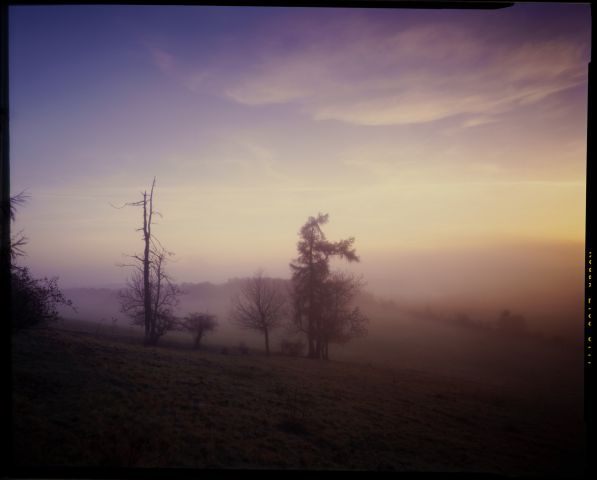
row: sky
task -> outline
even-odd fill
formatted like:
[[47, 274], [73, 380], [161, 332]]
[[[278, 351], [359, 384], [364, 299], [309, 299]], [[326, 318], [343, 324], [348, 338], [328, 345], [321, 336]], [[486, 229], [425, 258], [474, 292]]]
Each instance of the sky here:
[[588, 5], [522, 4], [499, 10], [437, 10], [174, 6], [10, 6], [10, 105], [11, 191], [27, 190], [30, 200], [19, 210], [15, 230], [24, 229], [29, 241], [25, 263], [38, 275], [59, 276], [61, 286], [122, 284], [129, 272], [116, 265], [142, 249], [140, 209], [112, 207], [139, 200], [156, 176], [155, 205], [161, 215], [154, 233], [175, 256], [169, 267], [174, 278], [180, 282], [223, 281], [264, 269], [266, 274], [288, 278], [300, 227], [320, 211], [331, 216], [324, 232], [333, 240], [354, 236], [361, 262], [350, 269], [364, 275], [372, 290], [386, 295], [490, 295], [544, 302], [577, 302], [582, 294], [585, 222], [587, 67], [590, 56], [590, 10]]

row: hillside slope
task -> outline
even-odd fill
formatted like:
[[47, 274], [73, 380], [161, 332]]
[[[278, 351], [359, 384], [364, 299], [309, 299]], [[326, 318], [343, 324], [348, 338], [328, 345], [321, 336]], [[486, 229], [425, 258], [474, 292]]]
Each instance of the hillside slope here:
[[578, 414], [554, 402], [530, 402], [521, 395], [487, 383], [461, 380], [404, 369], [387, 369], [342, 362], [319, 362], [301, 358], [227, 354], [161, 347], [149, 348], [124, 339], [102, 337], [89, 333], [46, 328], [22, 332], [13, 337], [13, 393], [14, 449], [16, 466], [114, 466], [215, 468], [344, 469], [431, 471], [472, 471], [512, 475], [537, 474], [581, 474], [583, 423]]

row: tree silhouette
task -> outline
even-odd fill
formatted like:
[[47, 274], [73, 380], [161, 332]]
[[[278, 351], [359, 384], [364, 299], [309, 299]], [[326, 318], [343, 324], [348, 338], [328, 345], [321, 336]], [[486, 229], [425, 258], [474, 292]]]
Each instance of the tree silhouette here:
[[293, 322], [296, 329], [306, 334], [308, 343], [308, 357], [313, 358], [324, 358], [325, 330], [323, 322], [330, 307], [330, 285], [326, 284], [330, 277], [329, 261], [333, 257], [344, 259], [350, 262], [358, 262], [359, 258], [353, 247], [354, 237], [334, 242], [328, 241], [320, 227], [327, 223], [329, 218], [328, 214], [319, 213], [317, 217], [310, 217], [299, 232], [300, 240], [297, 245], [298, 256], [290, 265], [292, 273], [292, 292]]
[[217, 326], [216, 316], [206, 313], [193, 312], [184, 317], [179, 324], [180, 329], [190, 332], [194, 337], [194, 348], [198, 350], [202, 337], [207, 333], [214, 330]]
[[526, 333], [526, 321], [523, 315], [512, 314], [509, 309], [504, 309], [500, 314], [497, 320], [496, 324], [497, 330], [506, 334], [521, 334]]
[[127, 288], [120, 293], [122, 311], [133, 319], [133, 324], [144, 325], [145, 333], [145, 344], [150, 345], [155, 345], [161, 336], [174, 327], [176, 322], [173, 312], [179, 301], [178, 297], [182, 292], [172, 281], [171, 277], [166, 273], [165, 268], [166, 259], [174, 254], [165, 249], [152, 233], [152, 228], [154, 221], [154, 215], [161, 216], [159, 212], [154, 210], [153, 202], [156, 179], [154, 177], [149, 194], [145, 191], [141, 193], [142, 199], [136, 202], [127, 203], [120, 208], [127, 206], [141, 207], [143, 218], [142, 226], [136, 230], [141, 231], [144, 248], [142, 256], [136, 255], [128, 256], [134, 260], [134, 264], [121, 264], [121, 266], [134, 267], [135, 271], [127, 281]]
[[[127, 281], [127, 287], [119, 292], [121, 303], [121, 310], [131, 318], [134, 325], [146, 326], [146, 332], [145, 343], [149, 345], [155, 345], [161, 336], [176, 327], [176, 318], [173, 312], [179, 303], [179, 296], [182, 292], [178, 286], [174, 284], [170, 276], [166, 274], [164, 266], [169, 252], [150, 250], [149, 295], [145, 289], [145, 279], [141, 268], [134, 272]], [[149, 328], [146, 325], [146, 297], [151, 298]]]
[[64, 296], [58, 287], [58, 277], [38, 279], [32, 277], [28, 269], [20, 267], [14, 267], [11, 273], [12, 288], [11, 292], [12, 312], [12, 327], [14, 331], [57, 320], [60, 318], [57, 308], [60, 304], [72, 307], [72, 302]]
[[271, 331], [280, 326], [286, 313], [287, 299], [280, 285], [269, 278], [265, 278], [262, 271], [258, 271], [255, 275], [244, 282], [240, 289], [240, 293], [232, 298], [232, 308], [230, 317], [233, 322], [244, 328], [260, 331], [264, 335], [266, 355], [270, 356], [269, 337]]
[[326, 300], [322, 305], [320, 324], [318, 335], [318, 340], [320, 344], [320, 357], [327, 360], [329, 356], [329, 343], [343, 344], [354, 338], [366, 335], [366, 326], [368, 319], [357, 306], [352, 305], [352, 301], [359, 292], [363, 284], [362, 280], [351, 275], [342, 273], [332, 273], [322, 286]]

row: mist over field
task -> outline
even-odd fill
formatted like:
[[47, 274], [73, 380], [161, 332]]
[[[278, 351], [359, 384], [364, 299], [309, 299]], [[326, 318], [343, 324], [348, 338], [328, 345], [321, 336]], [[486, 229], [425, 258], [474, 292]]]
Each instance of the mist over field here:
[[[226, 432], [253, 431], [253, 426], [236, 427], [248, 405], [244, 401], [212, 420], [223, 430], [212, 446], [198, 454], [187, 443], [190, 457], [185, 459], [168, 450], [156, 464], [140, 454], [132, 460], [126, 454], [144, 436], [135, 429], [112, 433], [124, 443], [115, 450], [102, 451], [99, 460], [87, 459], [123, 466], [170, 465], [262, 468], [260, 467], [407, 470], [471, 471], [513, 473], [559, 472], [574, 476], [582, 471], [584, 461], [582, 441], [583, 382], [582, 309], [582, 244], [525, 244], [490, 247], [448, 248], [443, 252], [423, 251], [405, 255], [374, 256], [355, 265], [332, 259], [331, 268], [362, 276], [367, 282], [351, 301], [367, 318], [366, 335], [329, 346], [329, 360], [334, 367], [298, 366], [296, 355], [288, 355], [283, 342], [305, 343], [305, 336], [294, 329], [291, 314], [270, 334], [271, 357], [265, 357], [263, 332], [240, 327], [232, 318], [234, 300], [253, 277], [239, 275], [222, 282], [179, 282], [180, 302], [172, 313], [180, 318], [197, 311], [214, 316], [218, 327], [203, 338], [200, 349], [193, 348], [193, 335], [176, 329], [165, 333], [156, 352], [163, 368], [181, 369], [178, 362], [190, 362], [192, 371], [203, 361], [202, 380], [218, 374], [220, 384], [209, 383], [211, 409], [226, 404], [239, 382], [267, 403], [281, 397], [281, 411], [272, 405], [275, 421], [268, 428], [268, 436], [283, 433], [284, 438], [268, 441], [280, 445], [297, 435], [306, 446], [323, 441], [335, 447], [295, 459], [273, 444], [259, 446], [231, 439]], [[130, 287], [115, 284], [102, 287], [63, 288], [63, 292], [74, 304], [59, 308], [63, 318], [54, 325], [58, 341], [73, 342], [100, 362], [93, 369], [106, 369], [104, 375], [119, 375], [110, 366], [114, 355], [122, 365], [143, 354], [124, 346], [141, 344], [143, 327], [134, 325], [122, 309], [122, 293]], [[398, 455], [394, 451], [409, 452], [410, 445], [425, 441], [426, 435], [448, 444], [464, 433], [469, 437], [463, 444], [449, 446], [469, 452], [461, 459], [427, 456], [428, 447]], [[356, 435], [347, 446], [343, 441], [347, 426], [341, 418], [324, 412], [327, 407], [351, 416], [342, 409], [357, 408]], [[372, 443], [365, 424], [379, 425], [388, 443]], [[416, 414], [407, 422], [391, 423], [394, 415], [404, 415], [404, 406], [416, 401]], [[331, 393], [309, 397], [305, 384], [322, 381]], [[177, 422], [169, 416], [161, 418], [160, 435], [168, 437]], [[347, 453], [364, 442], [375, 449], [362, 456]], [[292, 292], [293, 281], [287, 277], [275, 279], [283, 292]], [[241, 453], [249, 447], [249, 457], [214, 452], [229, 448]], [[559, 423], [548, 433], [539, 426], [556, 417]], [[490, 454], [476, 452], [472, 444], [491, 445]], [[326, 415], [332, 428], [315, 435]], [[571, 440], [566, 448], [556, 444], [563, 433]], [[378, 393], [376, 400], [360, 392], [374, 388]], [[190, 381], [180, 379], [168, 388], [176, 389]], [[549, 447], [536, 444], [536, 438], [548, 438]], [[74, 462], [67, 454], [54, 454], [64, 462]], [[113, 342], [108, 354], [102, 354], [105, 342]], [[419, 431], [419, 420], [429, 429], [425, 435]], [[415, 400], [408, 395], [425, 393], [429, 396]], [[485, 425], [488, 437], [481, 435], [478, 425]], [[391, 407], [377, 408], [376, 403], [390, 402]], [[398, 398], [405, 405], [395, 406], [390, 399]], [[206, 428], [201, 420], [195, 420], [197, 429]], [[376, 379], [363, 386], [361, 378]], [[183, 395], [195, 395], [193, 386]], [[518, 458], [514, 450], [527, 453]], [[183, 375], [196, 375], [182, 368]], [[224, 418], [236, 418], [231, 425]], [[441, 423], [450, 418], [451, 426]]]
[[[471, 322], [486, 325], [494, 324], [502, 311], [507, 309], [524, 317], [525, 331], [548, 336], [560, 336], [570, 341], [579, 341], [582, 333], [584, 283], [583, 270], [584, 248], [583, 244], [544, 245], [538, 244], [521, 247], [508, 245], [492, 248], [453, 249], [442, 252], [418, 252], [406, 255], [389, 254], [386, 258], [363, 259], [357, 267], [338, 265], [341, 269], [354, 270], [364, 276], [366, 284], [361, 302], [366, 301], [366, 309], [374, 319], [384, 318], [391, 329], [391, 322], [414, 317], [446, 323], [457, 321], [457, 317], [467, 316]], [[239, 272], [236, 276], [223, 282], [181, 282], [183, 293], [178, 311], [183, 315], [192, 311], [209, 310], [224, 319], [228, 316], [231, 298], [236, 291], [240, 279], [254, 272]], [[74, 302], [79, 311], [75, 318], [93, 321], [115, 317], [124, 320], [116, 292], [124, 286], [113, 285], [109, 288], [66, 288], [65, 292]], [[73, 316], [72, 310], [61, 309], [68, 316]], [[196, 276], [205, 277], [207, 272]]]
[[347, 470], [492, 474], [506, 477], [583, 476], [586, 456], [583, 392], [583, 311], [585, 247], [588, 75], [591, 52], [590, 6], [578, 4], [517, 4], [490, 9], [446, 9], [187, 6], [10, 6], [9, 12], [10, 148], [9, 249], [3, 249], [11, 266], [12, 467], [17, 475], [71, 467], [135, 469]]
[[[533, 275], [537, 278], [535, 294], [524, 298], [510, 294], [518, 288], [514, 281], [500, 290], [490, 290], [476, 296], [446, 289], [446, 295], [425, 296], [413, 294], [393, 297], [371, 293], [365, 288], [354, 301], [368, 317], [367, 335], [348, 344], [331, 347], [331, 358], [388, 367], [412, 368], [417, 370], [464, 375], [476, 378], [499, 375], [504, 381], [520, 381], [523, 377], [531, 384], [541, 378], [551, 385], [565, 380], [570, 383], [567, 389], [579, 389], [582, 384], [582, 352], [581, 293], [582, 279], [569, 283], [569, 292], [557, 291], [559, 298], [549, 288], [554, 281], [544, 274], [549, 257], [545, 256], [541, 265], [518, 274], [520, 289]], [[203, 311], [216, 315], [219, 321], [218, 329], [205, 338], [205, 345], [216, 347], [235, 347], [243, 342], [258, 352], [263, 349], [263, 337], [257, 332], [240, 328], [230, 320], [231, 300], [238, 292], [244, 278], [236, 278], [220, 284], [206, 282], [181, 284], [182, 293], [178, 310], [182, 316], [190, 312]], [[89, 322], [91, 329], [109, 334], [115, 326], [135, 331], [127, 317], [121, 313], [118, 288], [76, 288], [63, 290], [78, 311], [62, 306], [63, 317]], [[279, 342], [286, 338], [301, 338], [288, 325], [273, 332], [274, 350], [279, 351]], [[499, 324], [499, 317], [506, 308], [523, 319], [521, 323], [510, 327]], [[183, 344], [191, 342], [190, 336], [174, 331], [164, 337]], [[429, 283], [440, 282], [445, 273], [438, 269], [440, 278], [426, 277]], [[471, 269], [468, 274], [482, 281], [483, 275]], [[485, 268], [499, 268], [485, 257]], [[552, 260], [562, 270], [576, 271], [569, 265], [559, 265]], [[482, 290], [483, 286], [471, 280], [472, 289]], [[501, 271], [516, 267], [500, 264]], [[555, 372], [564, 372], [563, 378]]]
[[[57, 366], [43, 371], [49, 383], [75, 389], [79, 378], [104, 378], [95, 395], [71, 405], [72, 411], [83, 412], [100, 397], [117, 423], [102, 420], [101, 409], [79, 427], [76, 416], [61, 415], [70, 431], [97, 431], [102, 443], [99, 448], [88, 441], [73, 451], [48, 448], [43, 456], [18, 440], [21, 461], [35, 462], [49, 457], [70, 465], [149, 466], [183, 466], [217, 468], [346, 469], [459, 472], [489, 472], [506, 475], [564, 474], [575, 477], [583, 473], [582, 416], [583, 405], [582, 346], [580, 337], [572, 331], [535, 330], [532, 325], [515, 330], [500, 327], [497, 312], [486, 311], [486, 318], [472, 314], [463, 320], [461, 305], [393, 301], [363, 291], [355, 301], [370, 318], [367, 336], [330, 348], [330, 360], [323, 364], [283, 354], [280, 341], [295, 337], [282, 327], [271, 338], [272, 357], [265, 357], [262, 334], [240, 328], [229, 321], [230, 301], [245, 279], [237, 278], [222, 284], [200, 283], [182, 285], [180, 311], [208, 311], [219, 318], [218, 328], [204, 339], [200, 350], [193, 350], [193, 339], [187, 332], [167, 332], [157, 348], [140, 347], [144, 331], [119, 314], [117, 289], [65, 289], [79, 310], [76, 316], [70, 309], [45, 338], [18, 336], [16, 345], [43, 359], [44, 349], [78, 360], [68, 382]], [[31, 425], [22, 418], [16, 422], [48, 443], [61, 432]], [[145, 419], [130, 409], [141, 402], [151, 405], [153, 433], [148, 433]], [[192, 428], [183, 439], [167, 448], [157, 446], [160, 439], [179, 438], [181, 428]], [[33, 365], [37, 360], [18, 357], [18, 365]], [[114, 411], [111, 404], [125, 400], [127, 406]], [[145, 445], [153, 455], [142, 454], [135, 445]], [[180, 415], [188, 415], [181, 425]]]

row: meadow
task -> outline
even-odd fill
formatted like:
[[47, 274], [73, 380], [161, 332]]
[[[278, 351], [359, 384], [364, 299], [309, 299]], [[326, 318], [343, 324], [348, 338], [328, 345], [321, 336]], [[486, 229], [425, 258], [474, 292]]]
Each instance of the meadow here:
[[526, 390], [517, 382], [508, 382], [493, 376], [472, 376], [408, 367], [399, 363], [360, 362], [337, 359], [326, 362], [276, 354], [268, 358], [252, 347], [246, 355], [233, 346], [225, 350], [212, 343], [197, 352], [186, 342], [172, 338], [155, 347], [144, 347], [134, 330], [118, 327], [101, 331], [89, 323], [73, 321], [19, 332], [12, 337], [13, 447], [15, 467], [135, 467], [148, 468], [360, 470], [455, 472], [479, 472], [511, 476], [562, 475], [582, 476], [584, 460], [584, 427], [579, 392]]

